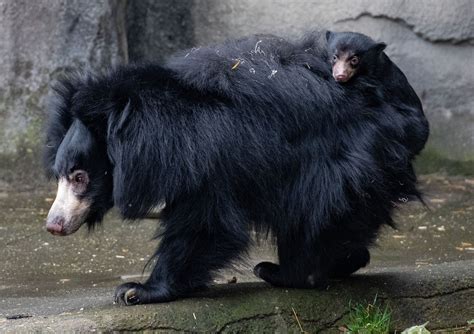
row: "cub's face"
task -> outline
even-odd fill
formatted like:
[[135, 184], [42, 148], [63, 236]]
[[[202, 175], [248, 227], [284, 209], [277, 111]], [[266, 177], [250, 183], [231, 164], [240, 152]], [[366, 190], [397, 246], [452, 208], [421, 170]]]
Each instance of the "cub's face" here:
[[80, 122], [76, 120], [72, 124], [61, 143], [56, 153], [55, 161], [51, 171], [58, 181], [58, 185], [56, 197], [48, 214], [45, 228], [54, 235], [68, 235], [74, 233], [85, 223], [92, 227], [103, 219], [104, 214], [113, 206], [112, 195], [112, 178], [111, 165], [108, 160], [106, 150], [102, 148], [87, 128]]
[[342, 51], [335, 49], [331, 57], [332, 71], [333, 78], [338, 82], [348, 82], [357, 72], [358, 67], [360, 63], [360, 55], [359, 55], [352, 51]]
[[381, 53], [386, 46], [384, 43], [377, 43], [367, 36], [357, 33], [347, 32], [337, 33], [328, 31], [326, 34], [328, 45], [328, 52], [329, 60], [332, 66], [332, 73], [333, 77], [337, 82], [346, 83], [359, 74], [369, 73], [379, 65], [379, 57]]

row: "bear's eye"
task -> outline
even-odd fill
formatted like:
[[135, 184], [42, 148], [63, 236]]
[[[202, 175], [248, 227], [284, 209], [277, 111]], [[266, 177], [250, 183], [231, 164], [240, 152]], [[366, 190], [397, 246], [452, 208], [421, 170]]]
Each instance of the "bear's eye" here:
[[85, 179], [84, 175], [79, 173], [80, 174], [76, 174], [74, 178], [74, 181], [77, 183], [84, 183]]
[[350, 63], [352, 66], [356, 66], [358, 65], [360, 60], [359, 57], [355, 56], [350, 59]]
[[82, 170], [75, 170], [70, 176], [70, 181], [73, 185], [76, 191], [77, 191], [81, 192], [85, 190], [89, 181], [88, 173], [86, 171]]
[[338, 57], [335, 53], [332, 57], [332, 62], [336, 62], [338, 59]]

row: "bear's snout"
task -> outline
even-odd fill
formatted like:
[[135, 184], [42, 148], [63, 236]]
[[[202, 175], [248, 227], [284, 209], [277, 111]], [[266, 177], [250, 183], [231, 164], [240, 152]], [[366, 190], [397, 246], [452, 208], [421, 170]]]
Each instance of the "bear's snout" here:
[[52, 219], [48, 219], [46, 223], [46, 227], [47, 231], [54, 235], [64, 235], [63, 230], [65, 219], [64, 217], [57, 216]]
[[75, 192], [71, 183], [66, 177], [61, 177], [58, 183], [58, 189], [56, 197], [50, 209], [46, 222], [46, 230], [55, 235], [68, 235], [76, 232], [85, 221], [90, 211], [91, 201], [87, 198], [79, 198]]

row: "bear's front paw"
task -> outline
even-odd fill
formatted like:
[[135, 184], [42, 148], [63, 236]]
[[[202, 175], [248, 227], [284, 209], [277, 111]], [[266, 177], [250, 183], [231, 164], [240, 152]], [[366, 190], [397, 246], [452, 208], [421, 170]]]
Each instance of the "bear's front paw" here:
[[115, 292], [115, 297], [114, 299], [116, 304], [131, 306], [130, 305], [153, 303], [165, 302], [170, 301], [176, 299], [177, 295], [176, 293], [171, 293], [171, 289], [167, 289], [162, 285], [142, 284], [138, 283], [130, 282], [118, 286]]
[[130, 306], [128, 305], [134, 305], [142, 303], [145, 303], [144, 294], [145, 290], [143, 284], [130, 282], [121, 285], [116, 288], [115, 292], [114, 303], [124, 305]]

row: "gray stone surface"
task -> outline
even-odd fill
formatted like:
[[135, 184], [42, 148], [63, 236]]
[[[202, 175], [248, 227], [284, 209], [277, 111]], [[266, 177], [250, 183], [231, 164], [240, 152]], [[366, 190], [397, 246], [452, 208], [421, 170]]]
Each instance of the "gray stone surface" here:
[[[262, 283], [221, 284], [187, 299], [169, 303], [128, 307], [112, 305], [105, 289], [92, 288], [88, 292], [73, 290], [65, 297], [63, 290], [56, 291], [56, 298], [32, 298], [26, 302], [57, 308], [54, 303], [65, 302], [70, 304], [68, 311], [44, 316], [36, 316], [28, 313], [16, 314], [27, 318], [14, 320], [0, 317], [0, 329], [1, 333], [32, 332], [83, 332], [98, 331], [102, 332], [155, 330], [165, 332], [248, 333], [275, 333], [300, 332], [300, 326], [307, 333], [339, 333], [338, 328], [348, 323], [349, 303], [372, 303], [376, 295], [379, 302], [387, 303], [392, 310], [393, 323], [391, 328], [399, 333], [404, 329], [430, 320], [428, 327], [431, 331], [465, 326], [474, 312], [474, 290], [473, 261], [461, 261], [434, 266], [417, 268], [407, 267], [374, 269], [342, 282], [333, 282], [327, 291], [272, 288]], [[82, 301], [85, 306], [77, 310], [76, 301]], [[81, 297], [81, 293], [86, 294], [88, 298]]]
[[[94, 233], [87, 233], [85, 226], [75, 234], [67, 237], [53, 236], [44, 230], [45, 218], [54, 196], [54, 187], [32, 192], [0, 187], [0, 333], [21, 331], [26, 332], [88, 331], [94, 329], [105, 331], [159, 329], [165, 332], [172, 330], [214, 332], [220, 329], [224, 332], [295, 332], [297, 324], [292, 312], [293, 307], [302, 322], [303, 328], [311, 333], [324, 329], [337, 333], [337, 327], [347, 323], [347, 313], [350, 301], [357, 303], [371, 302], [377, 293], [379, 299], [391, 303], [397, 330], [430, 321], [430, 328], [445, 328], [463, 325], [474, 316], [474, 179], [434, 176], [422, 177], [422, 187], [429, 210], [417, 202], [402, 206], [395, 218], [398, 229], [384, 228], [371, 252], [371, 264], [351, 279], [332, 282], [328, 291], [274, 289], [258, 281], [252, 273], [253, 266], [261, 261], [275, 261], [275, 248], [263, 241], [251, 249], [248, 259], [235, 267], [222, 270], [211, 290], [192, 298], [170, 303], [124, 308], [112, 304], [113, 291], [117, 285], [126, 281], [143, 281], [149, 271], [142, 272], [144, 265], [155, 249], [157, 241], [151, 239], [158, 222], [150, 219], [133, 223], [122, 222], [112, 211]], [[234, 276], [238, 284], [227, 284]], [[28, 317], [23, 319], [6, 319], [13, 316]]]
[[294, 37], [307, 30], [326, 28], [361, 31], [388, 43], [387, 53], [401, 66], [423, 101], [433, 131], [424, 159], [432, 168], [422, 169], [429, 172], [446, 167], [456, 173], [474, 174], [474, 3], [470, 0], [436, 1], [345, 0], [341, 1], [326, 0], [310, 1], [282, 0], [221, 0], [139, 1], [113, 0], [88, 1], [68, 0], [0, 0], [0, 133], [0, 181], [7, 182], [28, 178], [33, 183], [37, 181], [38, 155], [49, 82], [59, 74], [72, 67], [101, 68], [128, 61], [160, 61], [176, 50], [194, 45], [201, 45], [258, 32], [271, 33]]
[[0, 167], [4, 172], [1, 178], [8, 180], [21, 178], [16, 173], [23, 172], [26, 176], [36, 172], [28, 167], [37, 165], [41, 134], [50, 82], [60, 73], [75, 67], [101, 69], [110, 65], [127, 61], [126, 37], [124, 31], [124, 0], [85, 1], [63, 0], [41, 0], [37, 1], [19, 0], [0, 0]]
[[127, 32], [130, 60], [134, 62], [145, 62], [162, 61], [175, 51], [192, 47], [194, 42], [194, 26], [192, 18], [193, 4], [193, 0], [162, 0], [158, 1], [154, 0], [142, 0], [138, 1], [128, 1], [127, 6]]

